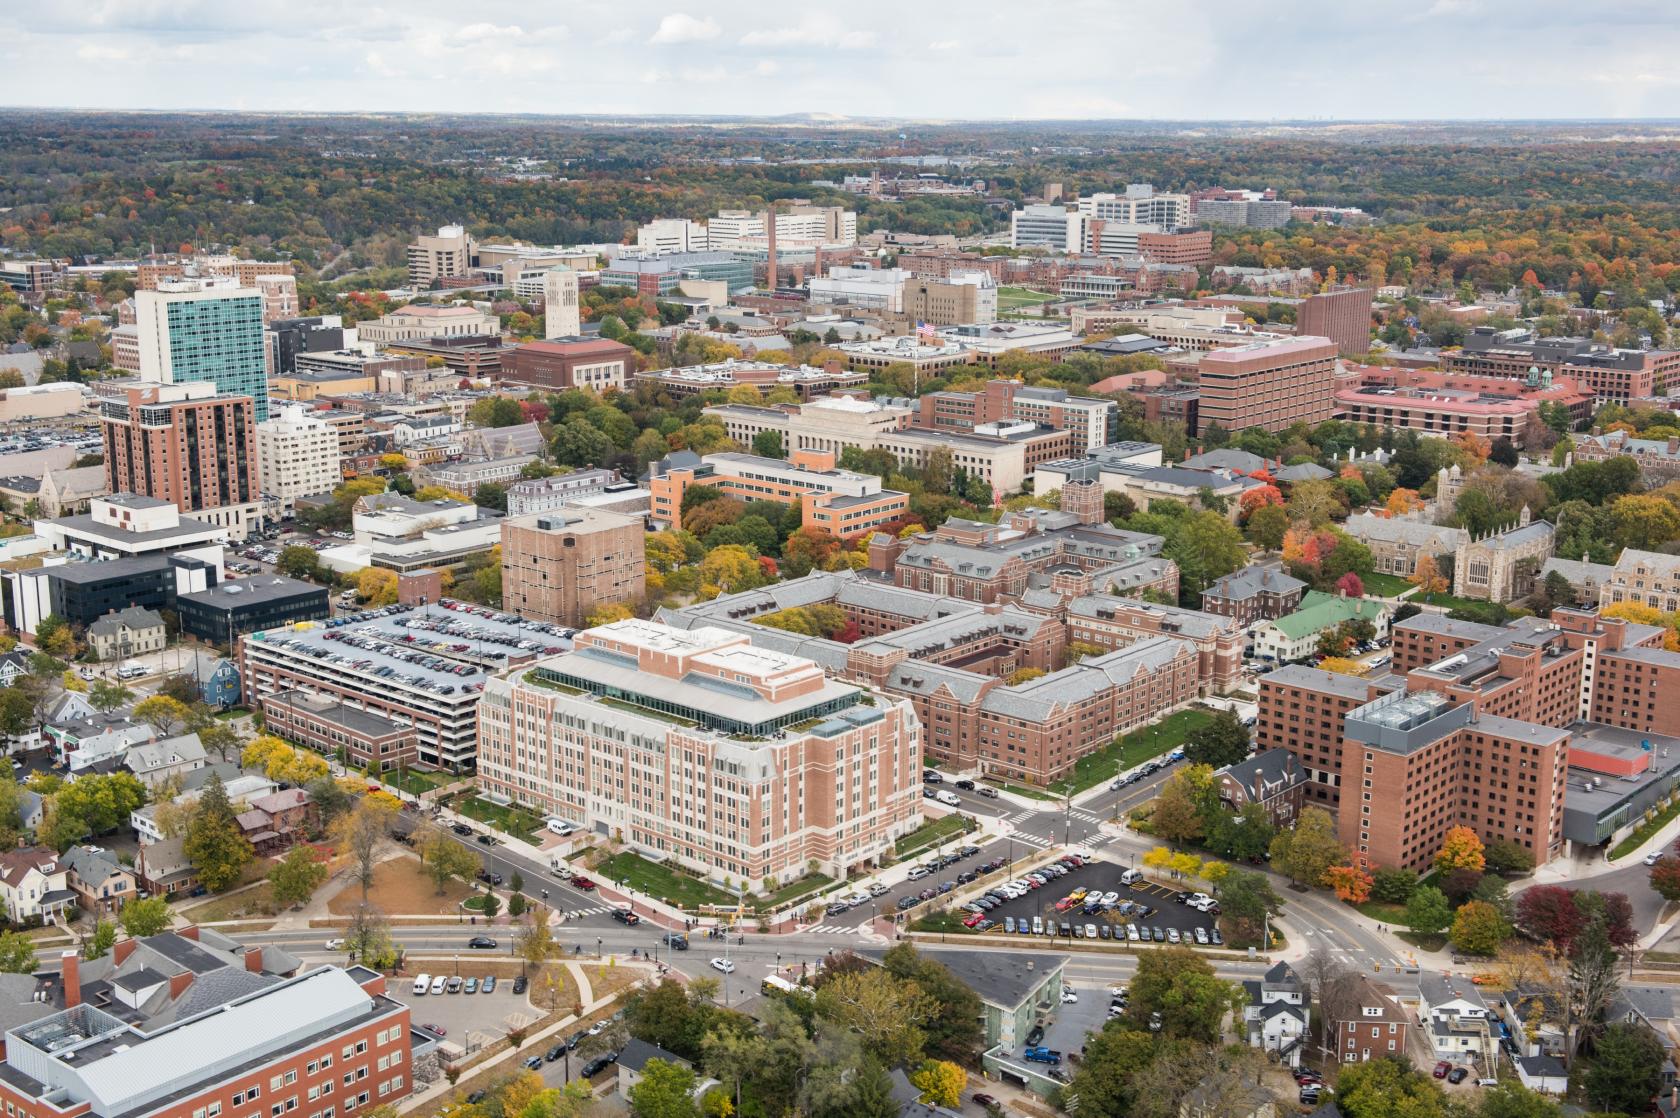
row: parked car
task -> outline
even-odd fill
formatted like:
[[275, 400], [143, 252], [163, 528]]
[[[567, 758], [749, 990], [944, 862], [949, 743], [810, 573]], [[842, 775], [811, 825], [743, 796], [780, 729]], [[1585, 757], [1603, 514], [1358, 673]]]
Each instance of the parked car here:
[[446, 988], [447, 992], [452, 994], [461, 992], [463, 985], [463, 980], [458, 976], [452, 976], [448, 978]]
[[481, 993], [488, 994], [492, 993], [496, 990], [498, 979], [494, 976], [487, 976], [482, 982], [480, 987]]
[[1448, 1082], [1456, 1085], [1463, 1082], [1469, 1075], [1468, 1069], [1461, 1067], [1454, 1067], [1448, 1074], [1446, 1078]]
[[983, 786], [976, 789], [979, 796], [986, 798], [998, 798], [999, 794], [997, 789], [987, 786]]
[[550, 1047], [544, 1054], [545, 1061], [550, 1063], [555, 1062], [562, 1058], [568, 1050], [563, 1040]]
[[588, 1079], [600, 1074], [617, 1061], [617, 1052], [610, 1052], [592, 1060], [583, 1067], [582, 1072], [583, 1078]]
[[661, 942], [673, 950], [680, 951], [687, 951], [690, 945], [687, 936], [683, 934], [671, 932], [662, 936]]
[[463, 989], [464, 994], [477, 994], [479, 987], [479, 979], [476, 977], [468, 977], [465, 982]]
[[1027, 1061], [1054, 1065], [1058, 1065], [1063, 1061], [1060, 1051], [1035, 1045], [1027, 1047], [1023, 1052], [1023, 1056]]
[[493, 950], [497, 948], [498, 944], [496, 939], [486, 936], [474, 936], [468, 942], [467, 946], [472, 949], [487, 950]]
[[515, 977], [512, 990], [515, 995], [521, 995], [525, 993], [528, 987], [528, 979], [522, 975]]
[[1434, 1066], [1432, 1074], [1434, 1078], [1441, 1079], [1445, 1078], [1452, 1069], [1452, 1064], [1448, 1061], [1442, 1060], [1437, 1062]]

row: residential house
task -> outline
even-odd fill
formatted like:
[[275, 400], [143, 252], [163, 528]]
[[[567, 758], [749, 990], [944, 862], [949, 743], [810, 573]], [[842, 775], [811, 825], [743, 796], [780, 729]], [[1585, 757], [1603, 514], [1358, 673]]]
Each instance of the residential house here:
[[[221, 779], [230, 803], [239, 806], [241, 810], [253, 801], [274, 793], [279, 785], [259, 770], [242, 771], [238, 765], [228, 762], [216, 762], [186, 773], [182, 776], [181, 789], [174, 802], [194, 802], [213, 776]], [[156, 820], [157, 805], [149, 802], [131, 814], [130, 822], [142, 846], [157, 842], [165, 838]]]
[[1278, 1118], [1279, 1110], [1271, 1090], [1259, 1082], [1235, 1081], [1228, 1075], [1209, 1076], [1190, 1089], [1181, 1102], [1179, 1110], [1179, 1118]]
[[1250, 566], [1216, 580], [1203, 591], [1202, 611], [1235, 619], [1243, 627], [1275, 619], [1293, 612], [1299, 607], [1308, 584], [1270, 566]]
[[1302, 1050], [1306, 1046], [1310, 1015], [1305, 987], [1298, 975], [1286, 962], [1279, 962], [1269, 969], [1260, 980], [1246, 980], [1243, 984], [1249, 996], [1249, 1004], [1244, 1007], [1243, 1018], [1249, 1045], [1275, 1055], [1290, 1067], [1299, 1067]]
[[68, 869], [67, 883], [77, 896], [77, 904], [84, 912], [99, 916], [113, 915], [129, 900], [136, 896], [136, 885], [133, 873], [121, 864], [111, 852], [99, 847], [74, 846], [64, 855], [63, 861]]
[[[675, 1066], [686, 1068], [691, 1067], [689, 1061], [659, 1046], [646, 1042], [631, 1036], [619, 1051], [616, 1066], [618, 1095], [627, 1099], [630, 1089], [640, 1082], [644, 1071], [649, 1061], [656, 1059]], [[719, 1085], [719, 1081], [702, 1075], [697, 1075], [692, 1093], [693, 1100], [697, 1104], [709, 1090]]]
[[142, 654], [162, 650], [166, 644], [166, 630], [161, 615], [153, 610], [136, 606], [130, 606], [118, 611], [112, 611], [90, 624], [87, 630], [88, 642], [101, 661], [109, 663], [120, 661]]
[[230, 658], [215, 658], [212, 668], [199, 676], [201, 695], [205, 703], [215, 709], [226, 710], [240, 703], [242, 696], [242, 681], [237, 665]]
[[1363, 620], [1371, 623], [1379, 639], [1387, 634], [1391, 610], [1379, 599], [1349, 597], [1310, 590], [1303, 596], [1300, 608], [1292, 613], [1261, 624], [1253, 632], [1254, 653], [1262, 659], [1271, 659], [1282, 664], [1315, 658], [1320, 635], [1348, 621]]
[[1339, 1060], [1344, 1063], [1364, 1062], [1390, 1056], [1406, 1059], [1411, 1017], [1401, 1006], [1393, 988], [1360, 975], [1350, 994], [1351, 1000], [1344, 1019], [1337, 1024], [1335, 1041]]
[[1235, 813], [1248, 803], [1256, 803], [1265, 808], [1274, 827], [1281, 829], [1292, 827], [1303, 805], [1308, 778], [1296, 754], [1280, 746], [1262, 751], [1242, 761], [1216, 771], [1220, 797]]
[[29, 652], [25, 650], [15, 650], [0, 654], [0, 687], [10, 687], [29, 674], [28, 658]]
[[42, 849], [19, 849], [0, 852], [0, 901], [9, 920], [15, 924], [31, 921], [49, 922], [75, 903], [76, 895], [69, 887], [66, 868], [54, 851]]
[[136, 856], [135, 872], [139, 885], [154, 895], [189, 894], [197, 884], [196, 869], [184, 853], [184, 837], [176, 836], [140, 846]]
[[895, 1068], [891, 1073], [893, 1101], [898, 1104], [898, 1118], [961, 1118], [961, 1112], [934, 1104], [921, 1101], [921, 1090], [910, 1083], [907, 1072], [902, 1068]]
[[204, 768], [207, 763], [207, 754], [196, 733], [193, 733], [133, 746], [126, 754], [125, 764], [141, 782], [151, 787], [158, 785], [171, 778]]
[[1420, 974], [1418, 984], [1419, 1014], [1427, 1042], [1439, 1059], [1467, 1062], [1482, 1075], [1496, 1065], [1500, 1031], [1498, 1021], [1475, 986], [1463, 977], [1444, 974]]
[[92, 716], [79, 716], [60, 721], [49, 721], [45, 729], [46, 743], [54, 749], [57, 763], [69, 769], [72, 774], [100, 766], [110, 767], [122, 758], [132, 746], [150, 741], [156, 736], [150, 725], [134, 723], [122, 716], [96, 714]]
[[45, 800], [41, 795], [22, 787], [18, 794], [18, 804], [21, 826], [25, 834], [33, 834], [42, 822]]
[[283, 849], [304, 838], [310, 821], [312, 803], [308, 791], [294, 788], [281, 790], [252, 801], [236, 818], [244, 836], [258, 852], [264, 854]]

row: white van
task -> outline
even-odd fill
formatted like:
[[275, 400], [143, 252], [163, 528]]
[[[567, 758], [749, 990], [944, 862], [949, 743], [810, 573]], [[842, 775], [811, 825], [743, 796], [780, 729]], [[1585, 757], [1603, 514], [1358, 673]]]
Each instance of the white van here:
[[934, 798], [940, 803], [949, 806], [960, 806], [962, 801], [955, 793], [941, 789]]
[[567, 820], [555, 817], [551, 817], [545, 820], [546, 830], [563, 837], [572, 833], [577, 829], [576, 825]]
[[413, 981], [411, 993], [416, 996], [426, 995], [431, 983], [431, 977], [427, 974], [422, 973], [416, 976]]
[[446, 976], [437, 976], [432, 979], [430, 989], [430, 993], [434, 995], [440, 995], [446, 992], [446, 989], [448, 980]]
[[1130, 886], [1143, 879], [1143, 874], [1139, 871], [1135, 869], [1131, 869], [1124, 872], [1119, 879], [1122, 885]]

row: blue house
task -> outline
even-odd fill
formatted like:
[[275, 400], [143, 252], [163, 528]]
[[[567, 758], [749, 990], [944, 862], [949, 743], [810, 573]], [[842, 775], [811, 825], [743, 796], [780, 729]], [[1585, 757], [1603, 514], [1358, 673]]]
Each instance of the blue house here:
[[201, 691], [204, 701], [213, 708], [227, 709], [238, 704], [242, 696], [242, 680], [239, 670], [231, 659], [222, 658], [216, 661], [213, 668], [201, 677]]

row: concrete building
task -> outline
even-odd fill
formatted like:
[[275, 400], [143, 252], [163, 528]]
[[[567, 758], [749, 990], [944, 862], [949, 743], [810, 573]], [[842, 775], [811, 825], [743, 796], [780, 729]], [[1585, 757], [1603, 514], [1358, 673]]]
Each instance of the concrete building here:
[[703, 252], [709, 249], [708, 229], [705, 223], [680, 218], [676, 219], [658, 219], [641, 225], [637, 232], [637, 248], [645, 253]]
[[1156, 192], [1150, 184], [1129, 184], [1123, 194], [1096, 193], [1079, 198], [1077, 210], [1091, 222], [1155, 226], [1155, 231], [1171, 231], [1190, 226], [1190, 199], [1188, 195]]
[[1077, 253], [1084, 249], [1086, 217], [1077, 210], [1058, 204], [1029, 204], [1011, 212], [1010, 235], [1010, 247], [1018, 249], [1042, 247], [1059, 253]]
[[420, 288], [429, 288], [443, 281], [467, 279], [478, 262], [476, 241], [459, 224], [440, 227], [436, 235], [422, 235], [409, 245], [407, 251], [408, 280], [411, 285]]
[[142, 383], [100, 400], [107, 487], [113, 492], [129, 492], [165, 501], [206, 521], [227, 528], [232, 539], [243, 539], [262, 517], [254, 425], [255, 405], [248, 396], [221, 393], [212, 382]]
[[378, 345], [443, 338], [472, 338], [501, 335], [500, 319], [466, 304], [435, 305], [425, 304], [411, 304], [357, 325], [358, 341], [363, 344]]
[[1061, 324], [1012, 321], [987, 324], [967, 324], [942, 327], [937, 336], [966, 348], [977, 364], [995, 366], [999, 358], [1008, 353], [1022, 353], [1046, 357], [1057, 361], [1079, 346], [1081, 340]]
[[738, 385], [751, 385], [765, 392], [781, 387], [792, 388], [803, 402], [828, 395], [837, 390], [859, 387], [869, 379], [866, 373], [845, 371], [836, 361], [823, 369], [805, 365], [797, 366], [732, 358], [720, 363], [643, 371], [635, 374], [635, 382], [650, 384], [677, 397], [688, 396], [711, 390], [727, 390]]
[[931, 340], [924, 336], [892, 336], [860, 341], [842, 343], [834, 347], [846, 356], [849, 367], [859, 370], [874, 371], [901, 364], [910, 366], [918, 384], [923, 376], [936, 376], [947, 370], [975, 363], [973, 350], [949, 340]]
[[1325, 338], [1297, 337], [1260, 340], [1203, 354], [1199, 363], [1199, 434], [1215, 424], [1232, 434], [1256, 426], [1278, 432], [1299, 421], [1313, 426], [1332, 416], [1337, 347]]
[[639, 295], [656, 298], [677, 292], [688, 281], [720, 281], [726, 283], [729, 294], [734, 295], [753, 289], [754, 269], [749, 253], [720, 251], [692, 252], [668, 253], [639, 258], [621, 255], [600, 272], [599, 286], [622, 286], [632, 288]]
[[947, 279], [910, 278], [904, 285], [902, 291], [902, 309], [905, 320], [911, 324], [945, 325], [962, 323], [987, 324], [997, 321], [997, 287], [989, 274], [983, 271], [952, 272]]
[[1599, 403], [1621, 403], [1670, 391], [1680, 373], [1680, 351], [1619, 349], [1584, 338], [1541, 337], [1526, 329], [1499, 330], [1492, 327], [1474, 326], [1468, 331], [1460, 349], [1441, 352], [1440, 359], [1443, 371], [1510, 378], [1524, 378], [1531, 368], [1567, 378], [1593, 393]]
[[545, 272], [543, 282], [545, 339], [578, 337], [581, 333], [579, 302], [579, 281], [577, 273], [568, 268], [552, 268]]
[[610, 339], [568, 336], [520, 345], [508, 351], [501, 359], [501, 379], [507, 382], [554, 390], [582, 388], [603, 392], [610, 388], [625, 389], [636, 368], [635, 349]]
[[250, 397], [256, 422], [268, 417], [267, 370], [262, 293], [255, 288], [238, 286], [235, 280], [161, 280], [157, 289], [139, 291], [134, 295], [141, 376], [145, 381], [169, 384], [211, 382], [219, 395]]
[[879, 477], [836, 468], [832, 451], [796, 451], [790, 461], [730, 452], [699, 457], [683, 453], [672, 455], [650, 467], [651, 519], [673, 529], [681, 529], [683, 497], [692, 486], [712, 486], [743, 501], [765, 500], [802, 506], [802, 525], [824, 530], [840, 539], [849, 539], [900, 519], [908, 513], [908, 496], [901, 492], [883, 489]]
[[508, 516], [515, 517], [561, 508], [580, 499], [597, 496], [615, 487], [634, 488], [634, 482], [626, 482], [616, 470], [590, 469], [519, 481], [508, 486]]
[[898, 268], [878, 269], [861, 266], [838, 266], [830, 268], [827, 276], [813, 276], [808, 285], [811, 305], [856, 307], [882, 314], [901, 315], [905, 313], [905, 289], [911, 278], [909, 272]]
[[1296, 307], [1296, 335], [1328, 338], [1335, 343], [1341, 356], [1361, 355], [1371, 350], [1371, 326], [1372, 290], [1367, 287], [1342, 287], [1337, 289], [1308, 296]]
[[876, 863], [921, 822], [921, 729], [908, 703], [829, 680], [818, 663], [755, 645], [742, 635], [711, 628], [685, 630], [631, 619], [578, 633], [573, 651], [489, 680], [479, 712], [479, 779], [486, 792], [562, 818], [708, 876], [766, 887], [804, 875], [811, 864], [834, 877]]
[[220, 577], [222, 549], [228, 539], [228, 529], [182, 515], [173, 503], [130, 493], [115, 493], [91, 499], [87, 514], [34, 522], [34, 533], [48, 541], [53, 550], [70, 552], [74, 557], [93, 560], [132, 558], [159, 555], [186, 555], [208, 564]]
[[1109, 444], [1118, 422], [1117, 405], [1109, 399], [1073, 395], [1063, 389], [1028, 387], [1017, 380], [993, 379], [979, 392], [939, 391], [921, 395], [913, 422], [919, 428], [969, 433], [978, 425], [1003, 421], [1027, 422], [1058, 430], [1073, 431], [1078, 451], [1096, 450]]
[[300, 406], [294, 404], [283, 407], [276, 416], [256, 425], [256, 443], [261, 495], [277, 501], [282, 516], [290, 515], [296, 498], [328, 492], [341, 481], [339, 434], [332, 426]]
[[6, 423], [61, 418], [80, 414], [87, 406], [88, 398], [82, 385], [68, 382], [51, 382], [0, 390], [0, 422]]
[[501, 525], [503, 603], [521, 616], [568, 626], [580, 625], [591, 611], [610, 604], [637, 604], [644, 595], [644, 528], [638, 519], [599, 510], [570, 509], [505, 520]]

